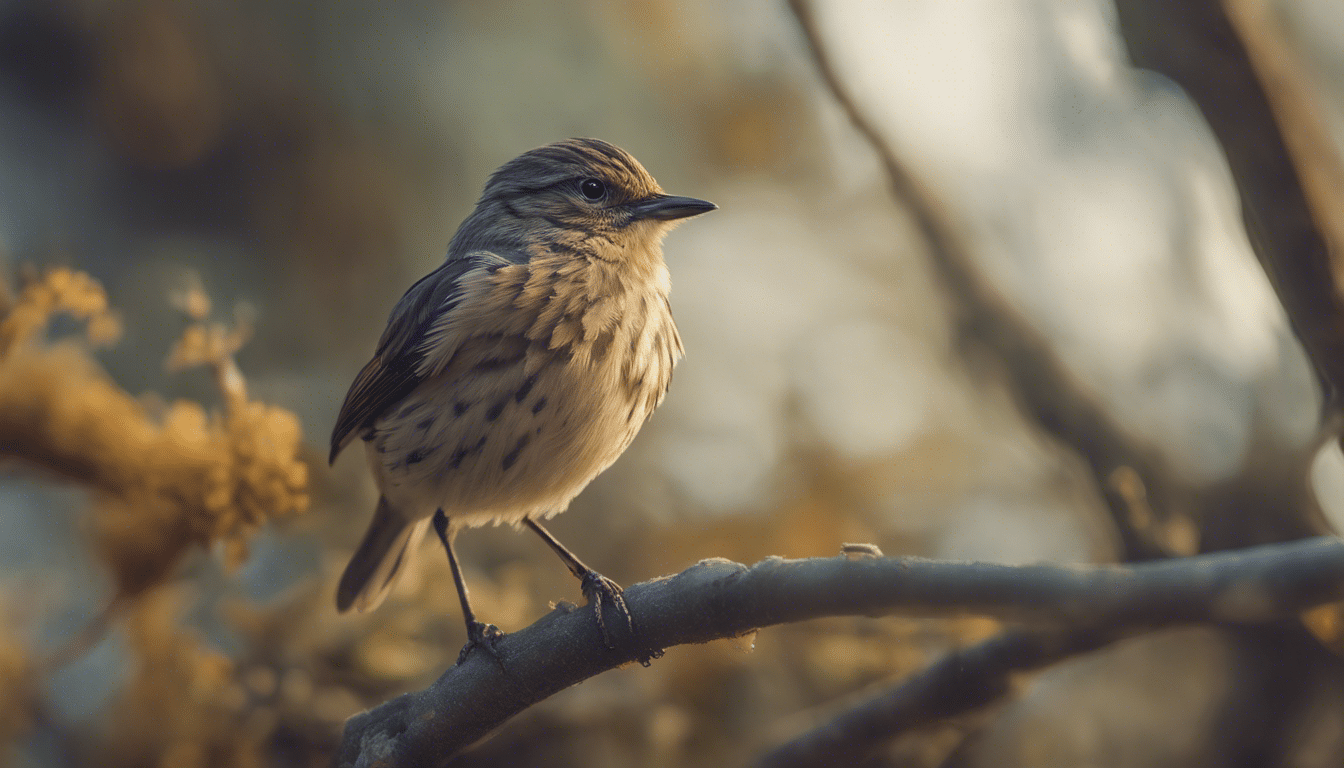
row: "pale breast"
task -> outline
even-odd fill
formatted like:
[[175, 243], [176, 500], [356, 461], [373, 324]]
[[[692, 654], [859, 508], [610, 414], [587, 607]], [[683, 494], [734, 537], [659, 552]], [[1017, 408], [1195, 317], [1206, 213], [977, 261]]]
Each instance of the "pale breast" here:
[[552, 333], [486, 334], [465, 340], [449, 364], [376, 422], [367, 449], [382, 491], [395, 504], [424, 516], [441, 507], [459, 525], [478, 525], [561, 511], [593, 478], [618, 458], [662, 399], [682, 348], [664, 293], [630, 291], [587, 304], [592, 311], [568, 312], [547, 320]]

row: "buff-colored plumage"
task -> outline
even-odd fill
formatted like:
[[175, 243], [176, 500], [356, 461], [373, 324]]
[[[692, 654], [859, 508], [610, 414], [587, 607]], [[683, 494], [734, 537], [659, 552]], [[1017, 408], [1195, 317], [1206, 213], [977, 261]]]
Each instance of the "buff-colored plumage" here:
[[445, 264], [412, 287], [397, 305], [375, 355], [351, 387], [332, 438], [332, 459], [354, 437], [361, 438], [382, 496], [369, 531], [342, 578], [337, 606], [371, 609], [381, 601], [436, 510], [443, 509], [450, 529], [549, 517], [564, 510], [575, 495], [620, 456], [662, 400], [682, 348], [668, 302], [670, 279], [662, 258], [661, 239], [679, 219], [714, 208], [704, 201], [667, 196], [633, 157], [608, 143], [576, 138], [525, 153], [493, 174], [477, 207], [455, 235]]

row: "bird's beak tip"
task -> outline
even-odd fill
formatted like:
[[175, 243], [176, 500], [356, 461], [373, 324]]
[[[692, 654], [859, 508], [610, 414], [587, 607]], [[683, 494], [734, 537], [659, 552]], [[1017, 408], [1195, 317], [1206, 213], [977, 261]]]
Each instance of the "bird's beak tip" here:
[[718, 209], [717, 205], [711, 202], [695, 198], [669, 195], [661, 195], [639, 203], [635, 207], [636, 212], [640, 217], [667, 221], [676, 220], [690, 217]]

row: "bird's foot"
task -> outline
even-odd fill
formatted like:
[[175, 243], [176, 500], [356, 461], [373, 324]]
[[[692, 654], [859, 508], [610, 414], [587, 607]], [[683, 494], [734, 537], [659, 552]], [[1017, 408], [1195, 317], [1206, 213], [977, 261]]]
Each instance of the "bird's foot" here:
[[502, 670], [504, 666], [497, 643], [506, 635], [497, 626], [476, 621], [470, 621], [467, 626], [468, 641], [463, 647], [455, 664], [462, 665], [473, 649], [479, 649], [490, 655]]
[[581, 588], [589, 603], [593, 605], [598, 626], [607, 649], [615, 649], [611, 635], [606, 625], [604, 615], [605, 607], [608, 603], [623, 617], [629, 631], [633, 636], [634, 630], [633, 618], [623, 597], [623, 590], [617, 583], [595, 571], [589, 570], [581, 579]]
[[[622, 588], [617, 583], [595, 571], [590, 570], [580, 578], [582, 591], [594, 609], [596, 620], [605, 645], [609, 649], [616, 650], [611, 632], [607, 627], [604, 615], [606, 606], [610, 605], [624, 620], [629, 637], [636, 642], [638, 637], [633, 618], [624, 598]], [[643, 666], [649, 666], [651, 659], [662, 657], [662, 651], [658, 649], [642, 649], [638, 651], [637, 659]]]

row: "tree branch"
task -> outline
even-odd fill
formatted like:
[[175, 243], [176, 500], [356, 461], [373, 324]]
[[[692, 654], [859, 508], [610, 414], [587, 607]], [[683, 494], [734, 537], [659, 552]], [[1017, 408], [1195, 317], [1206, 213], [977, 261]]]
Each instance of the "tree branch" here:
[[932, 665], [908, 677], [898, 685], [864, 701], [828, 723], [803, 734], [765, 754], [757, 764], [759, 768], [804, 768], [809, 766], [856, 765], [882, 745], [912, 729], [991, 704], [1008, 692], [1011, 674], [1039, 669], [1071, 656], [1096, 650], [1122, 637], [1122, 633], [1092, 630], [1007, 631], [972, 647], [947, 654]]
[[1129, 561], [1171, 556], [1155, 529], [1138, 524], [1151, 513], [1166, 518], [1182, 508], [1180, 484], [1168, 474], [1160, 457], [1124, 430], [1056, 354], [1047, 340], [984, 276], [937, 194], [919, 181], [847, 89], [826, 44], [810, 0], [788, 0], [825, 85], [855, 127], [877, 155], [887, 175], [893, 195], [912, 215], [929, 249], [930, 262], [952, 300], [958, 343], [965, 348], [984, 351], [1001, 363], [1007, 388], [1022, 415], [1084, 460], [1106, 504], [1119, 539], [1121, 559]]
[[[1333, 283], [1323, 239], [1341, 243], [1339, 182], [1310, 184], [1329, 145], [1313, 135], [1294, 143], [1295, 132], [1312, 132], [1310, 105], [1280, 70], [1267, 78], [1264, 65], [1272, 42], [1263, 25], [1237, 17], [1238, 30], [1257, 56], [1246, 53], [1216, 0], [1174, 5], [1156, 0], [1118, 0], [1123, 31], [1136, 64], [1156, 68], [1181, 83], [1200, 105], [1229, 156], [1257, 251], [1322, 378], [1340, 388], [1344, 359], [1330, 352], [1344, 347], [1339, 294]], [[1130, 526], [1124, 511], [1139, 502], [1164, 518], [1192, 501], [1194, 509], [1218, 509], [1221, 515], [1191, 514], [1203, 523], [1214, 517], [1216, 533], [1200, 537], [1210, 547], [1244, 546], [1248, 540], [1282, 540], [1321, 532], [1301, 471], [1315, 450], [1296, 455], [1255, 462], [1253, 474], [1192, 499], [1077, 386], [1035, 331], [983, 281], [934, 197], [920, 185], [843, 84], [808, 0], [790, 0], [825, 83], [885, 166], [897, 198], [911, 210], [926, 236], [935, 266], [958, 305], [960, 332], [1001, 356], [1022, 411], [1086, 459], [1116, 521], [1126, 558], [1160, 555], [1160, 544]], [[908, 729], [990, 703], [1004, 693], [1010, 672], [1034, 669], [1111, 642], [1121, 633], [1063, 629], [1043, 632], [1011, 631], [949, 656], [833, 720], [764, 756], [762, 766], [849, 764]], [[1244, 17], [1252, 1], [1223, 0]], [[1289, 148], [1278, 125], [1286, 121]], [[1295, 171], [1307, 177], [1305, 195]]]
[[[1270, 60], [1265, 32], [1250, 26], [1242, 30], [1259, 36], [1255, 41], [1262, 61], [1253, 61], [1224, 4], [1215, 0], [1173, 3], [1162, 0], [1118, 0], [1116, 4], [1121, 31], [1135, 65], [1159, 71], [1179, 84], [1200, 109], [1225, 152], [1242, 201], [1243, 213], [1254, 250], [1275, 288], [1296, 333], [1306, 349], [1337, 409], [1339, 392], [1344, 391], [1344, 299], [1336, 284], [1330, 250], [1344, 248], [1344, 225], [1337, 210], [1340, 201], [1328, 194], [1331, 185], [1323, 181], [1314, 185], [1317, 199], [1313, 202], [1301, 180], [1322, 175], [1311, 167], [1331, 163], [1329, 140], [1304, 136], [1321, 132], [1307, 116], [1307, 110], [1284, 85], [1285, 73]], [[1257, 68], [1271, 73], [1279, 87], [1274, 92], [1264, 87], [1265, 78]], [[1294, 153], [1284, 138], [1288, 133], [1301, 137]], [[1284, 131], [1277, 116], [1290, 121]], [[1235, 9], [1249, 4], [1229, 2]]]
[[1089, 631], [1149, 628], [1187, 622], [1252, 623], [1289, 615], [1312, 606], [1344, 598], [1344, 543], [1333, 536], [1217, 554], [1127, 566], [1002, 565], [905, 558], [844, 557], [789, 560], [772, 557], [750, 567], [720, 559], [704, 561], [677, 575], [631, 586], [625, 594], [640, 636], [616, 650], [605, 648], [590, 607], [561, 606], [529, 627], [506, 636], [499, 644], [501, 664], [479, 652], [453, 667], [427, 689], [401, 696], [347, 721], [336, 766], [441, 765], [517, 713], [559, 691], [602, 672], [648, 656], [649, 650], [739, 636], [760, 627], [827, 616], [908, 614], [929, 616], [971, 613], [1018, 621], [1042, 622]]

